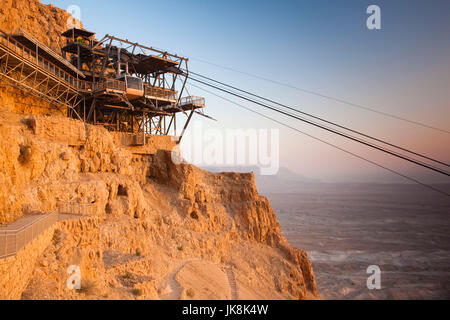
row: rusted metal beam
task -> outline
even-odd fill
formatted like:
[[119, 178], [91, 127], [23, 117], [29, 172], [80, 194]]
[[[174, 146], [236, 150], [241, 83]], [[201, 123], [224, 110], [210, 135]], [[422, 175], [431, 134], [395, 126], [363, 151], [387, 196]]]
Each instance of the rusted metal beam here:
[[116, 41], [132, 45], [145, 49], [161, 54], [166, 57], [170, 57], [182, 60], [188, 60], [187, 58], [181, 57], [174, 54], [171, 54], [165, 51], [163, 51], [156, 49], [152, 47], [147, 47], [149, 46], [142, 45], [136, 42], [132, 42], [115, 37], [114, 36], [106, 35], [108, 38]]
[[190, 114], [189, 115], [184, 127], [180, 136], [177, 142], [177, 144], [180, 144], [183, 137], [188, 126], [193, 115], [195, 110], [193, 109], [192, 109]]

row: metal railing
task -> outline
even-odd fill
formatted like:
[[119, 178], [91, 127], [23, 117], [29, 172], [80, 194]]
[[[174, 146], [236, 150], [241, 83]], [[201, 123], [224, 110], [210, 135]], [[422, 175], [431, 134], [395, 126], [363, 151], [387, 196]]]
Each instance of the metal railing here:
[[75, 89], [85, 91], [90, 91], [92, 87], [91, 83], [86, 81], [80, 80], [73, 76], [68, 73], [43, 57], [39, 56], [38, 51], [33, 51], [9, 36], [3, 32], [0, 32], [0, 44], [6, 48], [13, 52], [23, 59], [28, 61], [36, 65], [41, 68], [60, 79], [64, 81]]
[[176, 100], [178, 92], [173, 90], [156, 87], [153, 87], [148, 85], [144, 85], [144, 95], [147, 96], [161, 98], [173, 100]]
[[97, 92], [102, 91], [112, 90], [124, 92], [126, 91], [126, 85], [124, 81], [114, 80], [106, 80], [101, 82], [95, 83], [93, 85], [93, 91]]
[[204, 107], [205, 105], [205, 98], [196, 96], [189, 96], [181, 98], [178, 104], [179, 107], [186, 106], [190, 105], [198, 107]]
[[144, 133], [138, 133], [133, 136], [133, 145], [138, 146], [142, 146], [146, 144], [146, 137]]
[[146, 144], [149, 135], [142, 132], [138, 132], [140, 133], [122, 133], [121, 138], [120, 136], [120, 141], [123, 146], [142, 146]]
[[90, 203], [79, 203], [75, 201], [57, 201], [57, 208], [59, 213], [63, 214], [84, 215], [91, 215], [95, 213], [94, 210], [94, 204]]
[[25, 218], [25, 224], [17, 224], [17, 229], [13, 225], [8, 227], [0, 228], [0, 259], [6, 258], [15, 255], [29, 243], [58, 221], [58, 212], [54, 212], [46, 215]]

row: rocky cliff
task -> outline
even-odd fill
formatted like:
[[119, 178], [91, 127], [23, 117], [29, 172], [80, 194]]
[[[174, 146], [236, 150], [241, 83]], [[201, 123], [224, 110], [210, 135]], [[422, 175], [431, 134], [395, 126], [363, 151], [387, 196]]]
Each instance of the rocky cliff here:
[[[275, 214], [266, 198], [258, 194], [252, 174], [224, 173], [211, 173], [187, 164], [174, 165], [170, 151], [160, 150], [145, 155], [137, 154], [117, 143], [116, 138], [102, 127], [88, 125], [62, 117], [31, 116], [13, 106], [20, 97], [12, 97], [9, 89], [6, 85], [0, 95], [0, 224], [8, 224], [26, 215], [60, 210], [58, 202], [89, 208], [76, 215], [64, 215], [53, 229], [51, 237], [43, 238], [29, 248], [39, 245], [43, 251], [37, 257], [30, 255], [32, 269], [19, 293], [11, 289], [14, 285], [14, 270], [0, 267], [0, 272], [8, 273], [8, 282], [0, 283], [0, 297], [31, 299], [294, 299], [318, 298], [316, 284], [310, 262], [305, 252], [291, 247], [282, 234]], [[11, 29], [19, 25], [39, 37], [44, 43], [55, 46], [68, 16], [65, 12], [37, 1], [3, 0], [0, 15], [0, 29]], [[67, 269], [72, 264], [81, 268], [82, 290], [70, 290], [66, 284], [68, 278]], [[22, 96], [36, 104], [41, 103], [33, 98]]]
[[6, 32], [10, 32], [20, 28], [31, 34], [41, 42], [56, 51], [59, 51], [63, 44], [63, 39], [59, 36], [67, 29], [67, 22], [73, 22], [69, 13], [64, 10], [57, 8], [52, 5], [42, 5], [39, 0], [2, 0], [0, 10], [0, 30]]

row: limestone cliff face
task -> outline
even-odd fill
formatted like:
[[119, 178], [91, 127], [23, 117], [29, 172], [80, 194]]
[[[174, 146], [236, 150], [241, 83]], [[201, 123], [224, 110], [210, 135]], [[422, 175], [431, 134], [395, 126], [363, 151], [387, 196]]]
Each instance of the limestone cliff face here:
[[[280, 226], [267, 198], [259, 195], [254, 183], [254, 175], [250, 173], [225, 173], [217, 174], [205, 171], [188, 164], [174, 165], [170, 158], [170, 152], [160, 151], [155, 155], [148, 176], [177, 190], [181, 199], [177, 200], [179, 207], [185, 216], [195, 220], [194, 229], [200, 232], [213, 232], [219, 234], [227, 231], [241, 240], [264, 244], [279, 251], [297, 267], [289, 276], [294, 281], [287, 286], [297, 282], [298, 297], [305, 297], [307, 291], [317, 295], [317, 290], [311, 264], [305, 251], [292, 248], [281, 233]], [[288, 291], [295, 293], [294, 288], [290, 287]]]
[[[225, 274], [226, 268], [233, 268], [240, 299], [289, 299], [310, 298], [318, 295], [311, 264], [304, 251], [292, 248], [282, 235], [276, 216], [266, 198], [259, 195], [255, 187], [253, 174], [224, 173], [218, 174], [205, 171], [188, 164], [174, 165], [169, 151], [160, 150], [151, 155], [137, 155], [114, 143], [114, 139], [106, 129], [63, 118], [26, 116], [10, 113], [0, 112], [0, 182], [4, 187], [0, 195], [0, 222], [9, 223], [18, 219], [24, 214], [57, 210], [57, 200], [88, 205], [90, 209], [59, 223], [43, 254], [35, 261], [36, 268], [22, 297], [31, 299], [38, 298], [66, 299], [105, 298], [131, 299], [137, 297], [158, 299], [183, 297], [184, 292], [190, 289], [199, 292], [197, 298], [212, 298], [200, 295], [201, 291], [219, 294], [212, 289], [175, 287], [173, 278], [202, 263], [213, 263]], [[95, 290], [83, 295], [66, 289], [67, 267], [73, 264], [80, 266], [86, 286], [94, 286]], [[34, 127], [49, 128], [57, 120], [65, 133], [66, 144], [56, 127], [39, 134]]]
[[21, 28], [35, 37], [41, 42], [58, 52], [63, 44], [63, 39], [60, 37], [61, 33], [68, 29], [67, 23], [71, 17], [69, 13], [53, 6], [41, 4], [39, 0], [2, 0], [0, 10], [0, 29], [5, 32], [11, 32], [18, 28]]
[[[44, 253], [29, 255], [25, 251], [11, 264], [19, 266], [27, 265], [27, 272], [15, 273], [13, 268], [0, 269], [2, 279], [8, 279], [0, 283], [0, 297], [31, 299], [229, 299], [301, 299], [318, 297], [313, 271], [305, 251], [291, 247], [281, 233], [277, 219], [267, 199], [258, 194], [252, 174], [224, 173], [218, 174], [205, 171], [188, 164], [173, 164], [170, 151], [158, 150], [156, 145], [167, 150], [170, 143], [157, 137], [149, 155], [138, 154], [118, 143], [119, 139], [102, 127], [87, 125], [55, 114], [39, 101], [5, 85], [0, 92], [0, 224], [8, 224], [30, 213], [44, 213], [59, 209], [58, 202], [80, 204], [90, 208], [79, 215], [67, 215], [47, 234], [25, 249]], [[0, 11], [0, 28], [8, 31], [20, 26], [54, 48], [59, 46], [58, 34], [64, 29], [68, 14], [51, 6], [45, 6], [34, 0], [2, 0]], [[82, 291], [67, 289], [67, 267], [74, 264], [81, 268]], [[32, 108], [18, 110], [17, 102], [43, 106], [44, 113]], [[21, 293], [14, 289], [15, 277], [29, 277], [20, 280], [26, 287]], [[26, 113], [54, 114], [50, 117], [30, 115]], [[26, 264], [21, 259], [30, 256]]]

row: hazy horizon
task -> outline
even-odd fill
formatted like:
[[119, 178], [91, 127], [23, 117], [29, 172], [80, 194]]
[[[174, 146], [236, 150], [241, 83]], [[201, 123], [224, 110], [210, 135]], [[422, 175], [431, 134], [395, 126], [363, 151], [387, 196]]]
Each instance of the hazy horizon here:
[[[274, 178], [280, 181], [287, 179], [292, 182], [295, 181], [304, 184], [366, 184], [370, 185], [371, 184], [416, 185], [416, 183], [395, 176], [387, 174], [383, 176], [377, 175], [372, 175], [368, 174], [363, 176], [359, 175], [349, 175], [345, 177], [340, 177], [334, 178], [331, 176], [324, 179], [319, 179], [286, 167], [280, 167], [277, 174], [269, 176], [262, 176], [258, 167], [254, 166], [199, 166], [199, 168], [209, 171], [216, 172], [253, 172], [257, 180], [264, 177], [267, 182]], [[450, 182], [431, 182], [432, 185], [437, 185], [450, 186]], [[424, 186], [418, 186], [421, 188]]]

